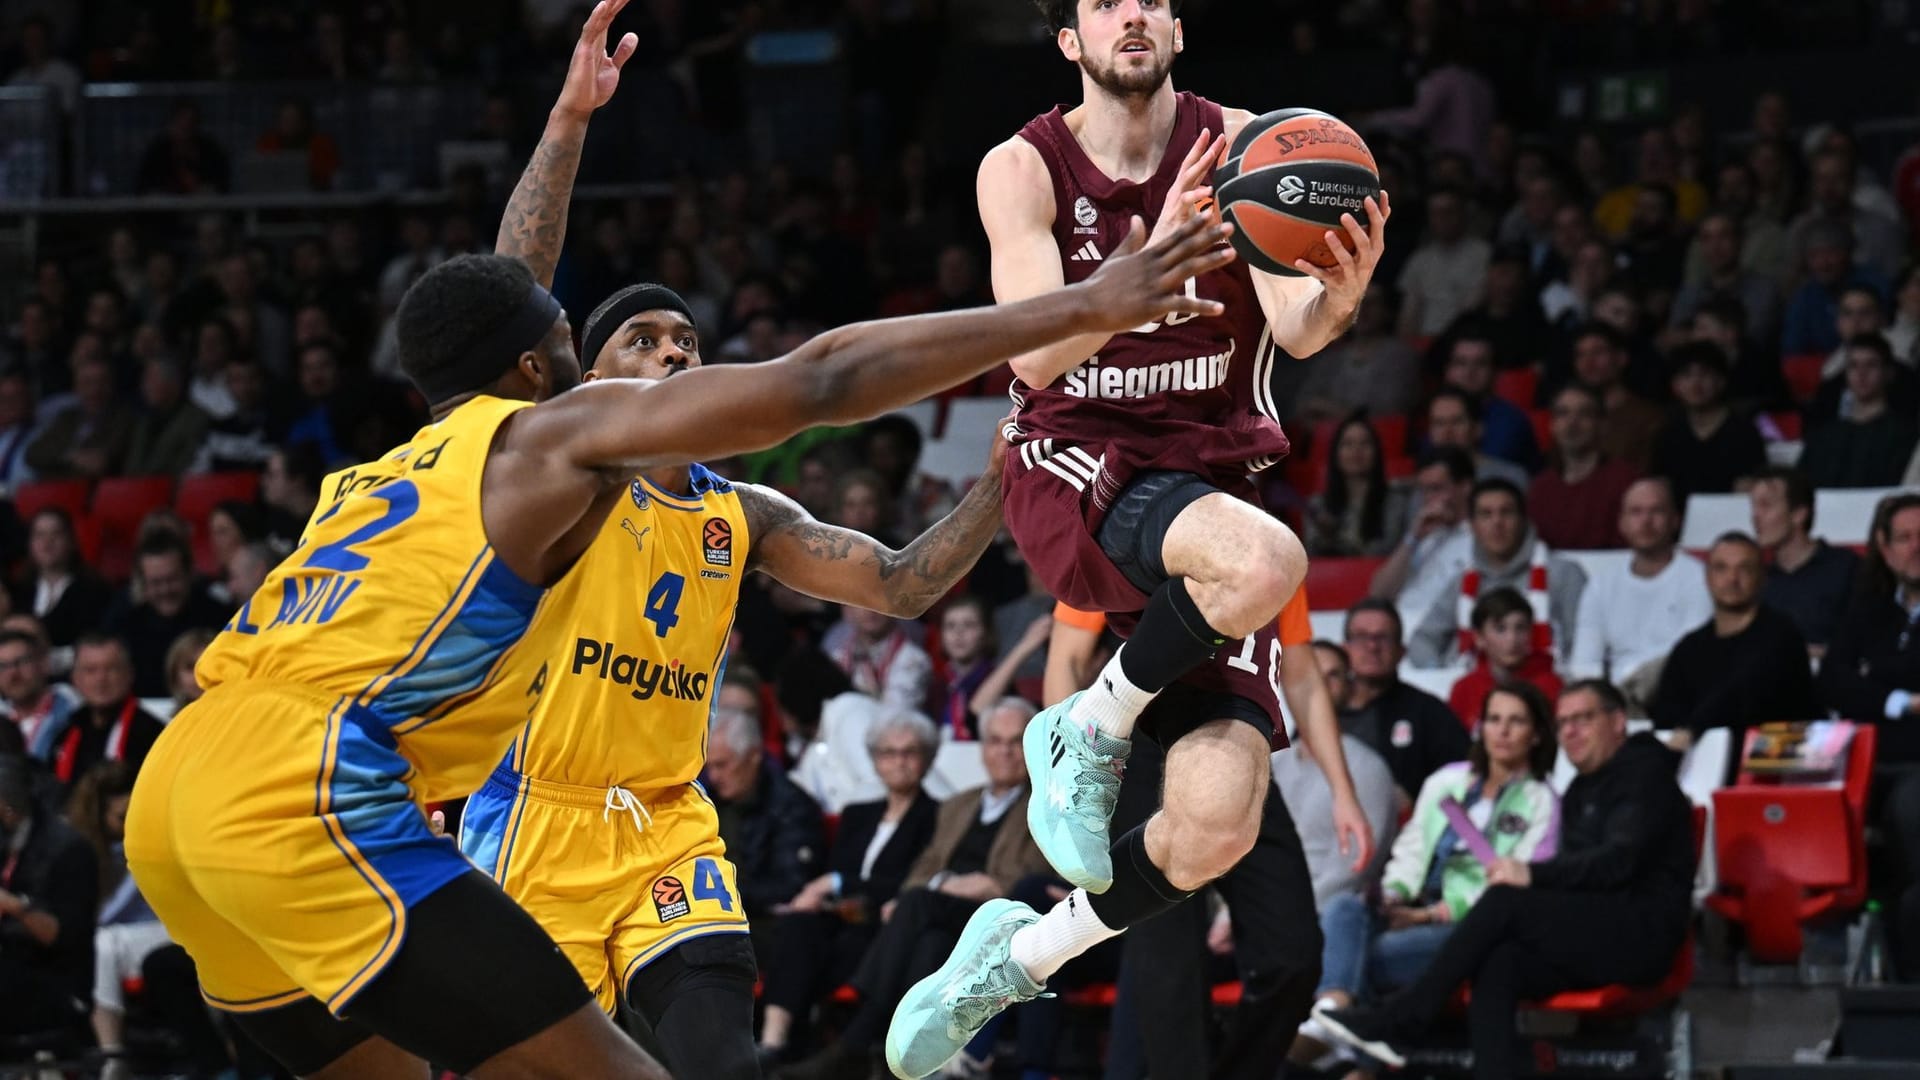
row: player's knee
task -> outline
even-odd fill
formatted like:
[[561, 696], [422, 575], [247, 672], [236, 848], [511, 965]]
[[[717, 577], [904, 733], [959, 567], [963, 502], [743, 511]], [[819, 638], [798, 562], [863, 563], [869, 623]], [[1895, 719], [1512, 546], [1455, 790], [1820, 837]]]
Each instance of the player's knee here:
[[1275, 613], [1287, 602], [1305, 579], [1308, 559], [1304, 546], [1292, 530], [1281, 526], [1266, 531], [1258, 557], [1249, 560], [1249, 590], [1261, 599], [1263, 608], [1270, 606]]
[[1182, 888], [1191, 888], [1224, 875], [1250, 851], [1258, 836], [1259, 814], [1236, 813], [1220, 802], [1190, 808], [1179, 814], [1169, 813], [1172, 830], [1175, 871], [1167, 876]]

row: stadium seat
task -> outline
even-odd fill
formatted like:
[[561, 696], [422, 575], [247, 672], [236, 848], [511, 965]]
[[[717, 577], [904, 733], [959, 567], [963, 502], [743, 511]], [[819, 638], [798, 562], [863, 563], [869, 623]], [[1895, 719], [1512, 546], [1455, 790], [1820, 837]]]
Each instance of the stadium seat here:
[[51, 507], [62, 509], [76, 520], [84, 512], [91, 482], [84, 479], [42, 481], [22, 484], [14, 489], [12, 497], [16, 513], [24, 522], [41, 510]]
[[1894, 488], [1830, 489], [1824, 488], [1815, 493], [1815, 519], [1820, 537], [1834, 545], [1857, 545], [1866, 543], [1870, 538], [1873, 515], [1881, 499], [1905, 489]]
[[1371, 422], [1380, 439], [1384, 451], [1389, 462], [1398, 457], [1408, 456], [1411, 449], [1408, 442], [1408, 418], [1401, 414], [1372, 417]]
[[234, 501], [251, 504], [256, 499], [260, 480], [259, 473], [250, 471], [193, 474], [183, 478], [174, 497], [174, 510], [198, 531], [214, 508], [223, 502]]
[[[1729, 531], [1752, 532], [1751, 502], [1746, 494], [1694, 494], [1688, 498], [1684, 511], [1681, 547], [1691, 551], [1703, 550], [1711, 545], [1714, 539]], [[1818, 517], [1816, 511], [1816, 520], [1820, 521], [1823, 536], [1827, 535], [1825, 520]]]
[[133, 552], [141, 522], [153, 511], [169, 508], [175, 483], [171, 477], [123, 477], [103, 479], [95, 488], [88, 516], [100, 529], [100, 553], [95, 569], [110, 580], [123, 580], [131, 569]]
[[1343, 611], [1367, 596], [1373, 575], [1384, 562], [1381, 558], [1358, 557], [1340, 558], [1331, 557], [1310, 560], [1307, 578], [1311, 607], [1315, 610]]
[[1531, 411], [1535, 407], [1539, 381], [1539, 371], [1529, 366], [1497, 373], [1493, 383], [1493, 394], [1525, 410]]
[[1783, 374], [1788, 387], [1796, 401], [1803, 404], [1809, 402], [1816, 396], [1821, 380], [1822, 371], [1827, 359], [1826, 354], [1802, 354], [1783, 358], [1781, 362]]
[[1554, 444], [1551, 427], [1551, 410], [1534, 408], [1527, 412], [1534, 431], [1537, 444], [1543, 453], [1551, 449]]
[[[1743, 771], [1734, 786], [1714, 793], [1715, 840], [1718, 886], [1706, 899], [1707, 907], [1745, 928], [1747, 946], [1754, 959], [1764, 963], [1793, 963], [1800, 957], [1804, 925], [1813, 920], [1848, 915], [1865, 903], [1867, 887], [1866, 804], [1876, 747], [1876, 728], [1866, 724], [1854, 725], [1841, 782], [1834, 784], [1800, 784]], [[1749, 748], [1759, 733], [1749, 731]]]
[[1803, 415], [1796, 411], [1787, 410], [1766, 414], [1785, 441], [1796, 441], [1802, 439], [1803, 429]]

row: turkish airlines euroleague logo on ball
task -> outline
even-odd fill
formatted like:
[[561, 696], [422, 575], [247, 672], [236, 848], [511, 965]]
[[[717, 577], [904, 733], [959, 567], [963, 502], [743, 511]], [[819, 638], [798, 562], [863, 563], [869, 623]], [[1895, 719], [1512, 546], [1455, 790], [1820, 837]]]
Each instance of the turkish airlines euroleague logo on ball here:
[[733, 533], [730, 523], [724, 519], [716, 517], [707, 519], [703, 527], [704, 559], [709, 565], [724, 566], [731, 566]]
[[651, 893], [660, 923], [666, 923], [687, 915], [690, 910], [684, 887], [677, 877], [665, 876], [656, 880], [651, 887]]

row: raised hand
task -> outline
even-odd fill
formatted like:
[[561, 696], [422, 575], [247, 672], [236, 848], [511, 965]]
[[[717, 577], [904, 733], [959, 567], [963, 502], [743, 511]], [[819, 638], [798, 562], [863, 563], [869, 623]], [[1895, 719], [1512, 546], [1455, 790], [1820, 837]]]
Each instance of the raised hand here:
[[[1161, 213], [1152, 231], [1151, 239], [1157, 240], [1167, 235], [1194, 214], [1214, 211], [1213, 190], [1209, 182], [1214, 171], [1224, 159], [1229, 144], [1224, 134], [1216, 135], [1202, 129], [1183, 161], [1180, 170], [1164, 201]], [[1211, 215], [1217, 220], [1217, 211]]]
[[612, 21], [630, 0], [601, 0], [594, 7], [582, 29], [581, 36], [573, 52], [565, 82], [555, 108], [584, 117], [608, 102], [617, 86], [620, 70], [637, 49], [637, 35], [631, 32], [624, 34], [610, 56], [607, 51], [607, 35]]
[[1384, 230], [1391, 213], [1389, 196], [1383, 190], [1378, 197], [1365, 199], [1365, 208], [1369, 223], [1364, 230], [1351, 212], [1341, 215], [1341, 224], [1351, 241], [1351, 248], [1336, 231], [1329, 229], [1324, 237], [1336, 260], [1335, 267], [1323, 269], [1302, 259], [1293, 263], [1296, 269], [1320, 281], [1334, 310], [1349, 315], [1357, 310], [1384, 249]]
[[1104, 263], [1101, 269], [1081, 285], [1094, 300], [1091, 329], [1118, 333], [1175, 313], [1215, 317], [1225, 311], [1221, 302], [1201, 299], [1187, 291], [1186, 281], [1231, 263], [1235, 255], [1224, 242], [1231, 235], [1232, 225], [1212, 221], [1203, 215], [1191, 215], [1168, 235], [1147, 244], [1144, 222], [1135, 216], [1126, 239]]

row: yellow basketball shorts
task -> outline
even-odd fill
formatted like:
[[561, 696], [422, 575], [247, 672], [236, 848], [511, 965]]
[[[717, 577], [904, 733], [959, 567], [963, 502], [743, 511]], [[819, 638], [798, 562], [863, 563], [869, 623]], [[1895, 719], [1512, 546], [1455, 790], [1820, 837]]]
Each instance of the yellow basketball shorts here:
[[461, 825], [461, 847], [478, 867], [489, 874], [552, 936], [609, 1013], [635, 974], [680, 943], [706, 935], [747, 933], [748, 927], [732, 864], [725, 857], [714, 806], [697, 783], [643, 791], [562, 784], [525, 776], [501, 766], [468, 801]]
[[434, 836], [406, 781], [413, 770], [378, 722], [348, 707], [348, 699], [291, 683], [239, 682], [217, 686], [171, 721], [140, 770], [126, 822], [127, 864], [143, 895], [172, 935], [194, 958], [205, 997], [218, 1008], [241, 1012], [277, 1007], [310, 995], [338, 1013], [386, 967], [406, 939], [408, 910], [443, 885], [473, 869], [450, 838]]

